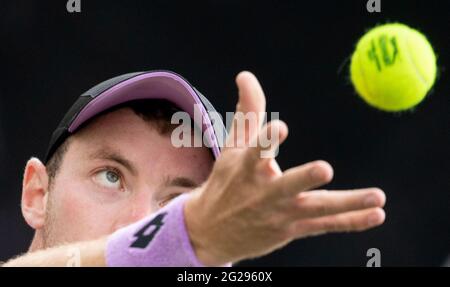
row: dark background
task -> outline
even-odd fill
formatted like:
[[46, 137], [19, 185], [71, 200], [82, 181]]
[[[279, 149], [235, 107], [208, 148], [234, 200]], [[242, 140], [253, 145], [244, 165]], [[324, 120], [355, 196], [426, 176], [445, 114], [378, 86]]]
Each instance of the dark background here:
[[[69, 14], [66, 10], [66, 1], [15, 1], [0, 1], [0, 62], [1, 66], [0, 91], [0, 261], [26, 250], [33, 232], [22, 219], [20, 209], [21, 178], [26, 160], [31, 156], [43, 157], [51, 132], [78, 95], [99, 82], [119, 74], [150, 69], [171, 69], [183, 75], [210, 99], [220, 112], [233, 111], [236, 103], [235, 74], [244, 69], [251, 70], [258, 76], [266, 92], [269, 111], [277, 111], [290, 128], [290, 137], [280, 150], [279, 163], [283, 169], [319, 158], [328, 160], [335, 167], [335, 179], [327, 188], [348, 188], [379, 186], [387, 192], [386, 223], [381, 227], [364, 233], [332, 235], [296, 241], [283, 249], [263, 258], [243, 263], [254, 265], [348, 265], [365, 266], [367, 249], [374, 247], [381, 250], [381, 263], [385, 266], [412, 265], [439, 266], [450, 252], [450, 87], [449, 83], [450, 39], [450, 5], [443, 1], [382, 1], [382, 13], [367, 13], [365, 1], [244, 1], [231, 0], [191, 1], [82, 1], [82, 13]], [[358, 98], [348, 80], [348, 59], [358, 38], [371, 26], [392, 21], [403, 22], [424, 32], [432, 43], [439, 57], [440, 78], [428, 98], [413, 111], [396, 114], [385, 113], [371, 108]]]

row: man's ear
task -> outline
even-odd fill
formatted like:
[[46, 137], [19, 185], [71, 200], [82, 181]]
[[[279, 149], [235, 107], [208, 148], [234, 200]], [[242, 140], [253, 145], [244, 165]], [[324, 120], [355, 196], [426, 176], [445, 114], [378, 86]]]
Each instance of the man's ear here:
[[32, 158], [27, 162], [24, 174], [23, 181], [21, 204], [22, 213], [27, 223], [35, 230], [42, 228], [44, 226], [46, 213], [47, 197], [49, 178], [44, 164], [38, 158]]

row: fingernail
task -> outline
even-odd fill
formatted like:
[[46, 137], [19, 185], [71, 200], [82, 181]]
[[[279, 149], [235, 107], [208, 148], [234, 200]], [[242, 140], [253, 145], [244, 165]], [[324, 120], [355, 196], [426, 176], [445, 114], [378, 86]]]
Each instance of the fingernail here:
[[373, 226], [378, 224], [380, 223], [380, 219], [381, 219], [379, 215], [377, 214], [370, 214], [368, 218], [368, 222], [369, 226]]
[[366, 198], [364, 202], [365, 207], [373, 207], [377, 205], [378, 203], [378, 201], [376, 197], [372, 195], [371, 195], [367, 197]]

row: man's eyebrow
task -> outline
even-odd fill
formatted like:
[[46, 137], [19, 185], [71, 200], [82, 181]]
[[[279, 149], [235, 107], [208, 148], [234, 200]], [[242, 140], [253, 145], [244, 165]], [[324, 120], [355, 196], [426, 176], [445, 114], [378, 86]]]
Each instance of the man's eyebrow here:
[[200, 186], [199, 184], [192, 180], [186, 177], [174, 177], [176, 178], [167, 177], [164, 181], [164, 185], [167, 186], [174, 186], [190, 188], [196, 188]]
[[93, 159], [103, 159], [117, 162], [118, 163], [128, 169], [133, 175], [137, 175], [137, 170], [134, 166], [131, 161], [128, 160], [120, 154], [120, 153], [109, 148], [103, 148], [99, 150], [98, 150], [91, 154], [90, 155], [89, 157]]

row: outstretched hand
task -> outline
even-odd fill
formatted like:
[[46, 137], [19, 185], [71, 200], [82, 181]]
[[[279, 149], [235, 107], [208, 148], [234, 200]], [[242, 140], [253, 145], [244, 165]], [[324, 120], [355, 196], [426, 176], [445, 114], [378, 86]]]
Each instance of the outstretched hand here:
[[[274, 158], [276, 149], [287, 138], [288, 128], [284, 122], [276, 120], [263, 125], [263, 113], [265, 109], [265, 98], [262, 88], [254, 75], [248, 72], [241, 72], [235, 80], [239, 89], [239, 100], [236, 111], [244, 114], [253, 113], [258, 117], [256, 121], [247, 125], [239, 125], [236, 116], [221, 155], [216, 162], [209, 178], [199, 189], [195, 190], [185, 206], [185, 216], [190, 238], [199, 259], [206, 265], [219, 265], [264, 255], [287, 244], [293, 240], [310, 236], [334, 232], [362, 231], [383, 224], [386, 215], [382, 208], [385, 203], [385, 194], [379, 188], [368, 188], [340, 191], [314, 190], [331, 181], [333, 176], [333, 168], [326, 161], [316, 161], [297, 166], [282, 172]], [[271, 144], [262, 144], [267, 137]]]

